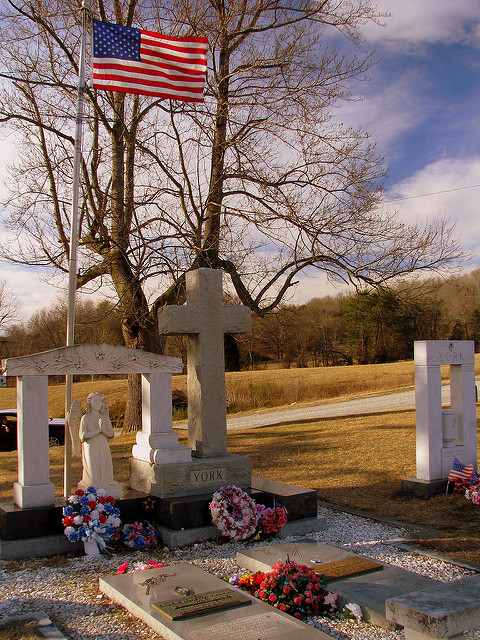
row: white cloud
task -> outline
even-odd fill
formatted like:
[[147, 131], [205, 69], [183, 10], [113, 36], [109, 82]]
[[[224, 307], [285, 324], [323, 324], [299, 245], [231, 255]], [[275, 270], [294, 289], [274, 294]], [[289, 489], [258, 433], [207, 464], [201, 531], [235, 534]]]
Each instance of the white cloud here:
[[[456, 224], [454, 234], [459, 240], [461, 249], [471, 255], [470, 265], [465, 265], [465, 270], [478, 267], [480, 259], [480, 155], [459, 160], [446, 159], [430, 164], [407, 179], [393, 186], [388, 193], [389, 199], [386, 206], [397, 211], [399, 217], [413, 224], [423, 225], [433, 222], [436, 218], [443, 217]], [[298, 304], [306, 302], [315, 297], [321, 297], [347, 291], [353, 291], [353, 287], [329, 282], [323, 274], [317, 272], [314, 277], [300, 275], [298, 286], [289, 302]]]
[[374, 86], [373, 91], [368, 83], [360, 85], [359, 89], [364, 90], [361, 100], [342, 104], [338, 113], [339, 119], [353, 127], [365, 127], [377, 142], [382, 153], [391, 152], [391, 147], [402, 135], [428, 118], [429, 110], [423, 95], [425, 80], [419, 71], [411, 70], [407, 72], [399, 72], [392, 78], [385, 78], [383, 82]]
[[305, 303], [314, 298], [321, 298], [327, 296], [335, 296], [345, 292], [354, 292], [355, 288], [351, 285], [329, 281], [325, 275], [317, 271], [315, 276], [310, 277], [305, 274], [301, 274], [298, 278], [298, 284], [292, 293], [291, 298], [287, 298], [286, 303], [299, 304]]
[[0, 263], [0, 276], [5, 279], [14, 295], [19, 299], [21, 319], [26, 320], [35, 312], [42, 308], [50, 305], [58, 296], [62, 294], [62, 290], [52, 284], [45, 281], [47, 275], [47, 271], [38, 271], [15, 265]]
[[380, 27], [371, 23], [367, 24], [362, 30], [369, 42], [383, 42], [385, 46], [395, 48], [399, 46], [431, 44], [439, 42], [444, 43], [475, 42], [480, 45], [480, 35], [479, 31], [480, 19], [478, 0], [412, 0], [376, 0], [375, 4], [380, 12], [392, 14], [385, 21], [385, 27]]
[[389, 190], [390, 206], [397, 208], [401, 217], [412, 222], [426, 223], [441, 215], [456, 224], [456, 234], [464, 250], [474, 253], [473, 260], [480, 260], [480, 197], [480, 155], [461, 159], [445, 159], [428, 165], [407, 179], [395, 185]]

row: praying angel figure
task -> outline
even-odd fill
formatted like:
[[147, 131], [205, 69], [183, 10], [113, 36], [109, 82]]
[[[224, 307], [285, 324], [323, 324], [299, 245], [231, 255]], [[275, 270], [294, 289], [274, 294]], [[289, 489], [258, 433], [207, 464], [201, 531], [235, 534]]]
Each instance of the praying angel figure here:
[[79, 440], [82, 444], [82, 454], [83, 474], [82, 479], [78, 484], [78, 488], [85, 490], [90, 486], [104, 489], [110, 495], [116, 499], [121, 497], [120, 485], [114, 481], [112, 460], [109, 446], [109, 442], [114, 439], [114, 432], [109, 415], [108, 398], [97, 392], [88, 394], [86, 412], [81, 418], [78, 430]]

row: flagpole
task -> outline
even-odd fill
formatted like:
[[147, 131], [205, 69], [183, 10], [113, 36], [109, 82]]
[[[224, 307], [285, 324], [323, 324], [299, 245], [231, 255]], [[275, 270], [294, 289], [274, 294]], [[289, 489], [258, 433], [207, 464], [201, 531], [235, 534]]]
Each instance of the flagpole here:
[[[66, 347], [74, 346], [75, 306], [77, 267], [78, 221], [80, 183], [82, 156], [82, 138], [85, 83], [85, 63], [86, 55], [88, 11], [87, 0], [82, 0], [81, 14], [82, 18], [81, 43], [80, 49], [75, 139], [71, 215], [68, 280], [68, 301]], [[65, 427], [64, 484], [64, 493], [65, 499], [70, 495], [72, 487], [71, 473], [72, 443], [68, 425], [66, 420]], [[65, 393], [65, 417], [66, 419], [73, 399], [73, 375], [69, 374], [66, 378]]]

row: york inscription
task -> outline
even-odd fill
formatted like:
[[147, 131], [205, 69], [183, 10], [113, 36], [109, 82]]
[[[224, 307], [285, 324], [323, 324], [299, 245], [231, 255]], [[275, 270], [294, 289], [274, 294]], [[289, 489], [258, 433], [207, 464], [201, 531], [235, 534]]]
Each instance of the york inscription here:
[[441, 363], [452, 364], [460, 364], [464, 362], [464, 354], [453, 350], [443, 353], [438, 350], [438, 356]]
[[200, 470], [191, 472], [191, 480], [192, 484], [206, 483], [219, 482], [226, 482], [226, 468], [220, 468], [218, 469]]

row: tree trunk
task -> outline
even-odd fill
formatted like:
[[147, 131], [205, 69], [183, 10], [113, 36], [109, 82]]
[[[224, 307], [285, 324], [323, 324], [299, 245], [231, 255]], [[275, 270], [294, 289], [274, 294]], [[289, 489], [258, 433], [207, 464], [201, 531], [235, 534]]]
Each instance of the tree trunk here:
[[141, 409], [142, 405], [141, 378], [140, 374], [129, 374], [127, 378], [127, 393], [124, 419], [122, 433], [126, 433], [139, 430], [141, 429], [142, 421], [142, 413]]
[[[149, 314], [147, 322], [143, 323], [129, 322], [127, 318], [122, 324], [122, 330], [126, 346], [156, 353], [163, 353], [165, 347], [166, 337], [158, 334], [156, 318], [156, 313], [153, 319]], [[142, 421], [141, 374], [128, 374], [127, 394], [125, 412], [122, 432], [125, 433], [141, 429]]]

